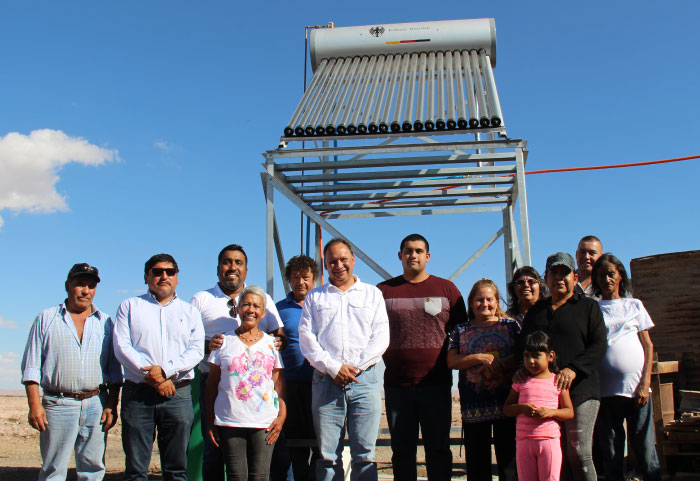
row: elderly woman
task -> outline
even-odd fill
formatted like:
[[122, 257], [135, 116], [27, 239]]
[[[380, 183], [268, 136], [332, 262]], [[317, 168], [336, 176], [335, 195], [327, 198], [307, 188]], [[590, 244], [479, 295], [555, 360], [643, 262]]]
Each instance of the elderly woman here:
[[[596, 301], [573, 291], [577, 281], [576, 269], [572, 255], [558, 251], [547, 258], [544, 278], [551, 295], [528, 310], [523, 322], [521, 336], [516, 349], [516, 360], [522, 359], [523, 343], [526, 336], [535, 331], [542, 331], [549, 335], [556, 355], [559, 371], [555, 380], [558, 390], [569, 390], [575, 413], [574, 418], [564, 422], [562, 436], [564, 456], [561, 480], [566, 481], [572, 479], [576, 481], [597, 481], [596, 471], [592, 459], [592, 443], [594, 426], [600, 403], [600, 390], [598, 369], [607, 349], [606, 329], [601, 310]], [[521, 369], [514, 378], [514, 382], [522, 382], [528, 375]]]
[[274, 338], [258, 328], [258, 324], [266, 311], [264, 290], [256, 286], [246, 286], [237, 300], [241, 324], [233, 333], [225, 335], [222, 347], [212, 352], [209, 357], [210, 371], [206, 387], [209, 436], [214, 444], [221, 447], [226, 465], [227, 480], [268, 480], [273, 446], [278, 437], [286, 417], [286, 406], [284, 400], [284, 379], [281, 374], [282, 366], [278, 351], [274, 347]]
[[543, 278], [539, 274], [535, 268], [531, 266], [523, 266], [516, 270], [511, 281], [507, 286], [507, 290], [511, 301], [507, 315], [521, 323], [530, 308], [539, 301], [547, 297], [548, 290]]

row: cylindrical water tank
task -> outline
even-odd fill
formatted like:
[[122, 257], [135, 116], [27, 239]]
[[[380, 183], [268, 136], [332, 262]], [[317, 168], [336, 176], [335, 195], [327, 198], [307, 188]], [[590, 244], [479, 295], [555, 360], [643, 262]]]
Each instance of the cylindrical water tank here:
[[397, 54], [419, 52], [466, 50], [485, 50], [491, 61], [492, 68], [496, 66], [496, 33], [495, 22], [493, 18], [472, 19], [390, 24], [384, 24], [312, 30], [310, 36], [310, 54], [313, 71], [324, 58], [340, 58], [364, 55]]

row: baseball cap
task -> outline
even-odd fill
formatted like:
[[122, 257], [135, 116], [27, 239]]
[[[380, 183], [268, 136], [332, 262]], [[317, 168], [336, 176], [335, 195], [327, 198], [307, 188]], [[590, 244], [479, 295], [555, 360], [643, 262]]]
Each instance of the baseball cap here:
[[575, 271], [575, 265], [573, 257], [569, 254], [564, 252], [558, 252], [551, 255], [547, 258], [545, 272], [549, 271], [554, 267], [560, 265], [567, 267], [571, 271]]
[[67, 276], [67, 280], [77, 276], [83, 275], [87, 275], [92, 276], [96, 278], [97, 282], [100, 282], [99, 273], [97, 268], [86, 263], [79, 263], [73, 265], [69, 272]]

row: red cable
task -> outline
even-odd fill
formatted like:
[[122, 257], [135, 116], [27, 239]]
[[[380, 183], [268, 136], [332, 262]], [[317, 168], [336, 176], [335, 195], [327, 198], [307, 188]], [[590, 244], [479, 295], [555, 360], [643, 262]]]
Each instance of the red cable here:
[[[546, 173], [554, 173], [580, 171], [608, 169], [650, 165], [682, 161], [700, 158], [700, 155], [690, 156], [653, 161], [608, 165], [600, 166], [580, 167], [556, 169], [551, 169], [525, 172], [525, 175], [530, 175]], [[397, 198], [390, 198], [371, 201], [368, 203], [382, 203], [399, 199]], [[459, 187], [461, 186], [446, 186], [431, 190], [447, 190]], [[338, 211], [334, 210], [320, 212], [320, 215], [325, 215]], [[516, 174], [510, 174], [506, 177], [512, 177]]]

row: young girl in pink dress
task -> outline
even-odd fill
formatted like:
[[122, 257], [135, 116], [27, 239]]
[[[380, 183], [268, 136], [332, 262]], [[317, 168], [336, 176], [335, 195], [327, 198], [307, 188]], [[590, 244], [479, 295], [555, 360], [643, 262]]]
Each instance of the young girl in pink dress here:
[[558, 422], [574, 418], [574, 411], [568, 390], [558, 390], [555, 380], [555, 353], [551, 348], [550, 340], [547, 334], [541, 331], [536, 331], [527, 336], [523, 356], [524, 366], [530, 375], [523, 383], [514, 383], [505, 403], [504, 412], [505, 416], [516, 416], [516, 461], [519, 481], [559, 481], [562, 458], [560, 442], [561, 430]]

